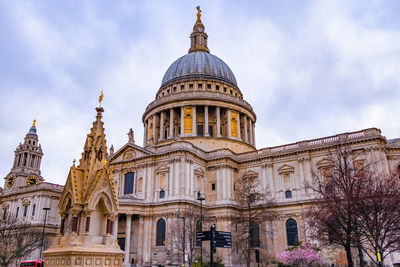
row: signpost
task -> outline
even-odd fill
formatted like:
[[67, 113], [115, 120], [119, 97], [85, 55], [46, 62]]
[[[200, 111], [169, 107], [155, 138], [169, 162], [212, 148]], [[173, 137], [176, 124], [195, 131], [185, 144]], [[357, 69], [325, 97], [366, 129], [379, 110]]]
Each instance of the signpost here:
[[196, 232], [196, 242], [209, 241], [210, 241], [210, 267], [214, 267], [213, 256], [216, 247], [225, 248], [232, 248], [231, 232], [215, 231], [215, 225], [211, 225], [210, 230], [211, 231], [208, 231]]

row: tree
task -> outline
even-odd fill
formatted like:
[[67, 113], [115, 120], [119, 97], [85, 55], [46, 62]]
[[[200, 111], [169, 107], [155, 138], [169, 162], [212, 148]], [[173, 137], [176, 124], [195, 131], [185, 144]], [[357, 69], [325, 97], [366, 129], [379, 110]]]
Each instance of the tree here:
[[251, 249], [261, 247], [259, 232], [267, 232], [264, 226], [266, 221], [273, 219], [274, 215], [273, 211], [267, 211], [267, 208], [272, 206], [274, 201], [271, 195], [270, 188], [262, 189], [256, 176], [248, 173], [240, 177], [235, 183], [235, 198], [236, 204], [239, 209], [239, 215], [233, 218], [233, 222], [235, 227], [233, 238], [233, 244], [238, 248], [240, 260], [250, 266], [251, 262]]
[[0, 266], [6, 267], [13, 262], [31, 253], [35, 250], [41, 245], [42, 237], [41, 232], [33, 228], [31, 224], [26, 221], [22, 219], [16, 218], [15, 214], [9, 214], [4, 217], [0, 219]]
[[[188, 255], [188, 262], [190, 267], [192, 264], [200, 249], [196, 245], [196, 232], [198, 228], [198, 224], [200, 220], [200, 213], [190, 207], [176, 215], [180, 217], [178, 217], [176, 222], [171, 227], [171, 241], [173, 248], [178, 249], [179, 253], [183, 253], [184, 249], [186, 248]], [[186, 218], [184, 223], [182, 218]], [[183, 258], [183, 256], [180, 257]]]
[[364, 196], [358, 204], [356, 211], [359, 217], [359, 222], [363, 230], [364, 250], [371, 259], [378, 264], [377, 253], [381, 253], [382, 265], [384, 260], [390, 253], [400, 249], [400, 180], [398, 175], [385, 175], [374, 172], [367, 172], [362, 179], [364, 183]]
[[[353, 154], [350, 148], [345, 145], [339, 145], [328, 155], [327, 162], [327, 166], [321, 169], [317, 172], [313, 172], [314, 183], [305, 185], [313, 190], [315, 194], [315, 198], [311, 205], [311, 209], [308, 216], [309, 233], [316, 239], [327, 244], [335, 244], [341, 246], [345, 249], [348, 266], [353, 267], [354, 265], [351, 251], [352, 247], [361, 247], [362, 229], [359, 222], [359, 218], [356, 212], [356, 208], [365, 194], [364, 185], [362, 178], [368, 166], [356, 165], [358, 159], [358, 155]], [[361, 254], [361, 264], [363, 264], [362, 253]]]
[[282, 263], [286, 265], [307, 266], [318, 266], [321, 262], [321, 258], [322, 260], [320, 249], [307, 243], [308, 244], [302, 245], [301, 243], [297, 243], [296, 245], [285, 250], [279, 253], [278, 257]]

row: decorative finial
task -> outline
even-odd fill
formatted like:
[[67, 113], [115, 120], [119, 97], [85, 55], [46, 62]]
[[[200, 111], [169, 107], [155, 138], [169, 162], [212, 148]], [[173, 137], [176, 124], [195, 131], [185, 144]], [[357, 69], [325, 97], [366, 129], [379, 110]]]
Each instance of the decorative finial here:
[[36, 119], [34, 119], [33, 122], [32, 127], [35, 127], [36, 125]]
[[101, 102], [103, 101], [104, 93], [103, 95], [103, 90], [101, 90], [101, 93], [99, 97], [99, 106], [101, 109]]
[[196, 8], [198, 12], [197, 15], [197, 22], [201, 22], [201, 11], [200, 6], [197, 6]]
[[103, 160], [104, 166], [108, 166], [107, 165], [109, 161], [106, 159]]
[[75, 169], [75, 165], [76, 161], [74, 158], [73, 162], [73, 166]]

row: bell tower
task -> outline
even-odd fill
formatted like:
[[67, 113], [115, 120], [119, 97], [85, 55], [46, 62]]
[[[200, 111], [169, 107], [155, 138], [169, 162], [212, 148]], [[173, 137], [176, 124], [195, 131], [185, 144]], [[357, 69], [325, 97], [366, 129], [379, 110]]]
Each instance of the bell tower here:
[[43, 180], [42, 176], [41, 178], [40, 167], [41, 161], [43, 154], [41, 146], [38, 141], [38, 138], [36, 126], [36, 120], [34, 120], [32, 126], [27, 134], [24, 139], [24, 143], [20, 143], [17, 147], [15, 151], [15, 156], [13, 165], [11, 170], [9, 174], [7, 175], [4, 187], [5, 190], [16, 188], [23, 186], [32, 185], [36, 184]]

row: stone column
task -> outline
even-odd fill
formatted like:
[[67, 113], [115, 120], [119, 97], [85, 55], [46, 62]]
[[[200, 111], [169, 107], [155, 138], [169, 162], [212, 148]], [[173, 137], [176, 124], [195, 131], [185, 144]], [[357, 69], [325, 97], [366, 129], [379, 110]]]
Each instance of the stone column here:
[[129, 266], [130, 266], [129, 258], [130, 254], [131, 228], [132, 214], [126, 214], [126, 222], [125, 247], [124, 265]]
[[192, 126], [193, 124], [192, 128], [193, 128], [192, 132], [192, 136], [197, 136], [197, 129], [196, 116], [197, 118], [196, 113], [196, 106], [193, 106], [192, 108], [193, 112], [193, 116], [192, 121], [193, 122]]
[[180, 136], [184, 136], [184, 107], [181, 107], [181, 111], [180, 126]]
[[255, 121], [252, 125], [252, 133], [253, 137], [252, 135], [253, 146], [255, 147], [256, 146], [255, 131]]
[[250, 144], [253, 145], [253, 130], [252, 121], [250, 118], [249, 123], [249, 127], [250, 133], [249, 131], [250, 139]]
[[148, 127], [147, 119], [144, 124], [144, 129], [143, 142], [143, 146], [147, 145], [147, 137], [148, 131], [147, 127]]
[[161, 111], [160, 116], [160, 139], [159, 139], [160, 141], [164, 140], [164, 111]]
[[157, 114], [154, 114], [153, 117], [153, 143], [156, 144], [157, 140], [157, 134], [158, 136], [157, 129]]
[[238, 127], [237, 125], [238, 129], [238, 139], [241, 140], [241, 130], [240, 117], [240, 113], [238, 110]]
[[231, 111], [229, 108], [227, 111], [227, 136], [229, 139], [232, 138], [231, 131]]
[[248, 142], [248, 132], [247, 125], [248, 127], [247, 117], [248, 116], [244, 115], [244, 141], [247, 142]]
[[113, 227], [113, 237], [116, 241], [118, 237], [118, 236], [118, 214], [114, 220]]
[[173, 122], [174, 118], [174, 112], [172, 107], [170, 110], [169, 126], [169, 134], [168, 138], [173, 138], [173, 134], [174, 126]]
[[205, 130], [204, 128], [204, 134], [205, 136], [209, 136], [209, 132], [208, 117], [208, 106], [204, 106], [204, 117], [205, 121], [204, 126]]
[[220, 107], [216, 107], [216, 112], [217, 128], [217, 137], [221, 137], [221, 131], [220, 126], [221, 128], [220, 119]]

